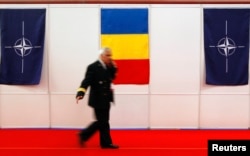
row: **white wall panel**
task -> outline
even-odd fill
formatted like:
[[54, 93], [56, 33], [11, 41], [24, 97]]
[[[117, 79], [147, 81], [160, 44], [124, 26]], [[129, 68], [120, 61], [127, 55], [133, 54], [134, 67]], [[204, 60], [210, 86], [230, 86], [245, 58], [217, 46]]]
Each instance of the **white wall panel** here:
[[150, 44], [151, 50], [150, 59], [151, 63], [150, 78], [150, 83], [151, 93], [155, 94], [160, 93], [198, 93], [200, 84], [200, 28], [201, 24], [200, 13], [200, 8], [174, 8], [154, 7], [151, 9], [150, 24]]
[[115, 95], [115, 104], [112, 105], [111, 110], [110, 120], [111, 128], [148, 128], [149, 126], [149, 115], [148, 117], [149, 111], [149, 100], [148, 95], [136, 95], [130, 94], [132, 95], [126, 94], [128, 95]]
[[113, 89], [114, 89], [116, 94], [148, 94], [149, 92], [149, 85], [113, 85]]
[[200, 127], [203, 128], [248, 128], [249, 126], [249, 95], [202, 95], [201, 97], [200, 114]]
[[[75, 128], [73, 127], [82, 128], [87, 126], [94, 120], [95, 120], [92, 108], [87, 105], [88, 97], [87, 94], [83, 100], [81, 100], [77, 105], [73, 95], [53, 95], [51, 98], [52, 107], [51, 105], [51, 123], [52, 127], [62, 127]], [[148, 95], [115, 95], [116, 103], [111, 105], [110, 124], [111, 128], [148, 128], [149, 123], [148, 122]]]
[[50, 33], [49, 52], [50, 78], [50, 89], [52, 93], [63, 93], [67, 92], [74, 93], [79, 86], [81, 81], [84, 76], [87, 65], [97, 60], [99, 53], [98, 54], [99, 44], [99, 34], [100, 30], [99, 23], [99, 8], [89, 7], [60, 7], [50, 7], [50, 16], [49, 21], [50, 27], [49, 31]]
[[87, 106], [88, 95], [85, 96], [83, 100], [79, 101], [78, 105], [75, 99], [75, 95], [52, 95], [51, 98], [51, 127], [55, 127], [60, 128], [64, 127], [71, 128], [82, 128], [87, 126], [90, 122], [94, 120], [93, 111], [90, 107]]
[[198, 128], [199, 118], [199, 96], [197, 95], [151, 95], [150, 100], [150, 127], [153, 128]]
[[49, 109], [49, 100], [48, 95], [1, 95], [1, 127], [4, 128], [13, 128], [17, 127], [21, 128], [25, 127], [29, 127], [33, 128], [38, 127], [49, 127], [50, 118]]

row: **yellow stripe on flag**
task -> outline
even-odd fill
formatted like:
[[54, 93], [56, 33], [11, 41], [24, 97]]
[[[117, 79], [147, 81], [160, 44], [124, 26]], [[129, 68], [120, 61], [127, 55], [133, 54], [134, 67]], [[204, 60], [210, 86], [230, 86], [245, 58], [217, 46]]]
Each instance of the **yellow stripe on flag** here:
[[102, 47], [109, 47], [112, 49], [113, 59], [149, 59], [149, 51], [148, 47], [149, 43], [148, 34], [123, 34], [119, 35], [115, 34], [116, 35], [104, 34], [106, 35], [101, 35], [101, 41]]

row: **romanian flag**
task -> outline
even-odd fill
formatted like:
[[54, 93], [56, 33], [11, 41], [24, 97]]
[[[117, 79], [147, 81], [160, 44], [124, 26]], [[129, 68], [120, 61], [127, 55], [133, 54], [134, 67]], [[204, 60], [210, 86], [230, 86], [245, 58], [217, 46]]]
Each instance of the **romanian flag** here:
[[118, 67], [118, 72], [114, 84], [149, 84], [149, 46], [148, 23], [148, 9], [144, 8], [135, 8], [137, 9], [129, 8], [116, 9], [112, 8], [101, 8], [101, 47], [108, 47], [112, 49], [113, 58], [116, 63]]

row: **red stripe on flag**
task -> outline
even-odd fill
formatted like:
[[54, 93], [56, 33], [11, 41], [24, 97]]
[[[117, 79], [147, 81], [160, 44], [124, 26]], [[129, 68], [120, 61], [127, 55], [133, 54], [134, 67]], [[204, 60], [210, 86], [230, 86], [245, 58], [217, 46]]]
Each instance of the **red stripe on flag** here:
[[117, 65], [118, 69], [117, 76], [116, 74], [116, 79], [114, 80], [114, 84], [149, 84], [149, 59], [141, 59], [139, 60], [114, 60]]

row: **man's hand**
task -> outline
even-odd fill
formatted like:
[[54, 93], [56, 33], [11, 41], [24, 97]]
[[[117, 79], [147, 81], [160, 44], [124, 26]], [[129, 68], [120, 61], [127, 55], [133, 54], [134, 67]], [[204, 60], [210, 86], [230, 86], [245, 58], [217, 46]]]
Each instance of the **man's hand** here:
[[113, 66], [113, 67], [117, 68], [117, 67], [116, 63], [112, 60], [111, 62]]
[[84, 98], [82, 97], [84, 96], [80, 96], [76, 97], [76, 102], [78, 105], [78, 101]]
[[78, 91], [76, 97], [76, 102], [78, 105], [78, 101], [82, 99], [83, 99], [83, 98], [85, 94], [83, 91]]
[[115, 62], [111, 59], [108, 65], [106, 66], [111, 67], [117, 68], [117, 66]]

